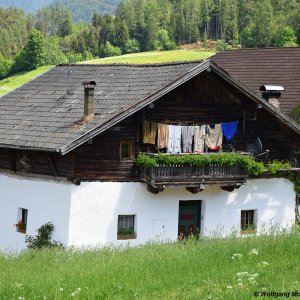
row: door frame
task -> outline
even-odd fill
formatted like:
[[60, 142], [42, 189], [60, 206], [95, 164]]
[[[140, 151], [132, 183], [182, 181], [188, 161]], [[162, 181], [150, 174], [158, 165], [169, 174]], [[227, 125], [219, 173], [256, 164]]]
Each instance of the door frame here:
[[197, 217], [196, 224], [197, 232], [200, 236], [201, 233], [202, 213], [203, 204], [201, 203], [204, 201], [200, 200], [179, 200], [178, 209], [178, 224], [177, 222], [178, 230], [178, 237], [180, 238], [180, 215], [180, 209], [184, 207], [188, 208], [189, 206], [194, 207], [195, 207], [195, 211], [197, 212]]

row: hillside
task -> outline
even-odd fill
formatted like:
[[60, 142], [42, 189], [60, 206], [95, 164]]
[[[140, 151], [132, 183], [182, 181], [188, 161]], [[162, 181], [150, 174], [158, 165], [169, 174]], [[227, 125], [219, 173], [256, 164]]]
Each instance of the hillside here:
[[0, 7], [8, 8], [9, 7], [14, 7], [22, 9], [27, 12], [36, 12], [40, 7], [45, 6], [51, 3], [53, 1], [51, 0], [33, 0], [35, 1], [29, 0], [0, 0]]
[[0, 0], [0, 7], [6, 8], [11, 7], [15, 7], [23, 10], [27, 12], [31, 12], [36, 13], [39, 8], [49, 5], [56, 4], [68, 8], [71, 12], [73, 17], [73, 21], [77, 23], [80, 22], [84, 22], [89, 23], [94, 13], [101, 14], [114, 14], [117, 7], [121, 0], [33, 0], [35, 1], [27, 0]]
[[82, 22], [89, 23], [95, 13], [104, 15], [105, 14], [114, 14], [117, 7], [120, 1], [121, 0], [100, 0], [102, 1], [96, 0], [57, 0], [52, 3], [68, 8], [71, 11], [72, 15], [73, 22], [77, 23]]
[[[205, 59], [213, 55], [215, 52], [210, 52], [195, 50], [174, 50], [172, 51], [162, 51], [137, 53], [114, 57], [109, 57], [101, 59], [97, 59], [88, 61], [81, 63], [94, 64], [98, 64], [119, 63], [124, 64], [128, 63], [133, 64], [141, 64], [158, 63], [180, 61], [185, 61], [200, 60]], [[52, 66], [44, 66], [32, 71], [13, 75], [0, 81], [0, 97], [18, 87], [22, 85], [43, 73], [49, 70]]]
[[52, 66], [43, 66], [35, 70], [27, 72], [19, 73], [4, 79], [0, 81], [0, 97], [4, 95], [21, 86], [27, 82], [31, 80], [52, 68]]
[[93, 64], [109, 64], [114, 63], [119, 64], [117, 63], [124, 64], [141, 64], [162, 63], [184, 61], [190, 61], [201, 60], [206, 59], [215, 54], [215, 52], [211, 51], [189, 50], [174, 50], [170, 51], [157, 51], [143, 52], [112, 57], [108, 57], [99, 59], [90, 60], [82, 63]]

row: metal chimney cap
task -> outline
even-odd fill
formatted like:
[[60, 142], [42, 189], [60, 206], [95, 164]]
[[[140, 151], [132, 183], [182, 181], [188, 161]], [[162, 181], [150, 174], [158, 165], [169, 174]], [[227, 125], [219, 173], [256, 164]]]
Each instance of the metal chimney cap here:
[[86, 80], [82, 82], [82, 85], [87, 86], [91, 85], [89, 86], [95, 86], [96, 84], [96, 82], [91, 80]]
[[260, 91], [264, 91], [277, 92], [284, 91], [284, 90], [283, 86], [276, 85], [272, 85], [264, 84], [266, 85], [261, 85], [260, 89], [258, 90]]

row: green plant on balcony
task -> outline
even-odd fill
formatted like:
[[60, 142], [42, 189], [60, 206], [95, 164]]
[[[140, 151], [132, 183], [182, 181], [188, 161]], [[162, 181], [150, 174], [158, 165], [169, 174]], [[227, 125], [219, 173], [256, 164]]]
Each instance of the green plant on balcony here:
[[213, 154], [209, 155], [187, 155], [179, 156], [173, 155], [159, 154], [154, 157], [150, 157], [148, 154], [140, 153], [135, 161], [136, 165], [144, 168], [148, 168], [157, 167], [161, 165], [193, 166], [202, 167], [202, 166], [217, 165], [228, 167], [240, 166], [244, 170], [248, 172], [252, 175], [259, 175], [263, 173], [265, 169], [264, 164], [260, 162], [255, 161], [253, 157], [249, 156], [242, 155], [234, 153], [222, 153], [217, 155]]

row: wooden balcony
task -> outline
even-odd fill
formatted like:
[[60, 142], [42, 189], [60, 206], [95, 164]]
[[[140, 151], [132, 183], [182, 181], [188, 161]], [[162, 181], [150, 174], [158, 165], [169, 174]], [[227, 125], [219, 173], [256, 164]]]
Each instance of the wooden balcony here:
[[168, 186], [185, 186], [190, 192], [195, 193], [203, 190], [208, 185], [218, 185], [225, 190], [230, 191], [241, 186], [247, 181], [248, 173], [238, 166], [231, 167], [227, 167], [219, 165], [211, 165], [198, 167], [196, 166], [185, 166], [173, 165], [169, 166], [162, 165], [146, 169], [141, 167], [140, 179], [148, 184], [148, 190], [153, 193], [158, 193]]

